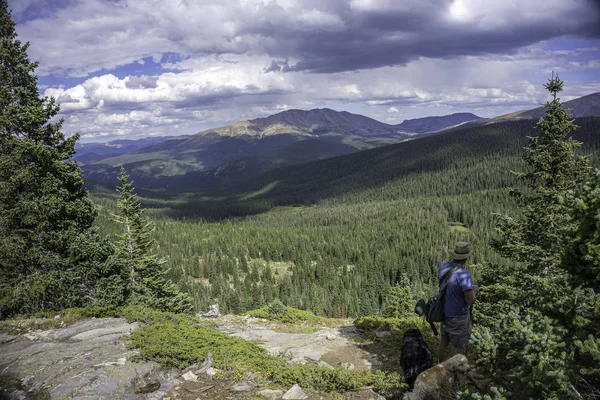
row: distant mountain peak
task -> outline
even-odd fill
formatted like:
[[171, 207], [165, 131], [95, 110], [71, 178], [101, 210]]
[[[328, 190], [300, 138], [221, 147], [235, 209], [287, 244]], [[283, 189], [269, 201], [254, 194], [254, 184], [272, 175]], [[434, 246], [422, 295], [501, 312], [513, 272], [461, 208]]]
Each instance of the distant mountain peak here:
[[[571, 110], [573, 118], [578, 118], [590, 116], [600, 116], [600, 92], [597, 92], [564, 102], [564, 107]], [[538, 119], [544, 116], [546, 111], [546, 107], [542, 106], [534, 109], [526, 110], [508, 114], [493, 118], [493, 120], [520, 119]]]
[[434, 116], [412, 119], [408, 119], [397, 125], [400, 129], [420, 133], [434, 132], [452, 126], [466, 122], [481, 119], [481, 117], [471, 113], [455, 113], [450, 115], [440, 116]]
[[223, 127], [206, 130], [197, 135], [216, 134], [220, 136], [254, 136], [261, 137], [282, 134], [289, 134], [316, 137], [327, 135], [333, 135], [371, 137], [403, 136], [394, 126], [383, 123], [368, 117], [343, 111], [338, 111], [326, 108], [308, 110], [294, 109], [285, 110], [269, 116], [234, 123]]

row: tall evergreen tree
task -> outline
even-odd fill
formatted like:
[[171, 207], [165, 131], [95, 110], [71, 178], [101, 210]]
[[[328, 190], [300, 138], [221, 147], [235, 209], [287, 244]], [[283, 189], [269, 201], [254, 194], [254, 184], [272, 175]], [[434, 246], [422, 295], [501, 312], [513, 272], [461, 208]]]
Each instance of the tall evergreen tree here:
[[[499, 226], [499, 237], [495, 242], [495, 248], [506, 257], [520, 263], [484, 268], [481, 272], [482, 292], [476, 309], [476, 320], [485, 327], [473, 337], [477, 350], [477, 364], [493, 378], [493, 383], [503, 386], [513, 398], [549, 398], [554, 399], [583, 398], [584, 391], [581, 386], [583, 359], [587, 360], [599, 346], [592, 335], [597, 322], [598, 298], [595, 294], [574, 285], [573, 269], [565, 264], [565, 256], [576, 243], [575, 236], [579, 222], [573, 211], [573, 198], [586, 178], [588, 170], [587, 160], [574, 151], [581, 144], [573, 140], [569, 134], [575, 128], [569, 111], [564, 108], [558, 97], [564, 83], [554, 74], [545, 86], [552, 96], [552, 100], [546, 104], [546, 116], [538, 122], [539, 135], [530, 138], [524, 157], [529, 169], [517, 175], [526, 185], [525, 189], [512, 191], [523, 214], [513, 219], [502, 215]], [[589, 346], [582, 344], [590, 339]], [[583, 232], [590, 232], [584, 227]], [[585, 353], [586, 357], [577, 356]]]
[[575, 141], [570, 134], [577, 128], [572, 119], [570, 110], [564, 108], [558, 94], [563, 88], [563, 81], [555, 73], [544, 87], [552, 94], [552, 100], [545, 104], [547, 115], [538, 122], [539, 135], [530, 137], [528, 145], [524, 150], [524, 159], [530, 169], [517, 173], [518, 178], [526, 184], [526, 190], [515, 189], [511, 192], [523, 213], [523, 217], [517, 220], [502, 215], [499, 226], [500, 237], [495, 242], [495, 247], [501, 254], [524, 263], [534, 272], [551, 272], [561, 261], [561, 257], [575, 229], [567, 199], [581, 183], [588, 168], [588, 162], [584, 157], [575, 153], [575, 149], [581, 146], [580, 142]]
[[78, 135], [67, 138], [61, 131], [62, 119], [53, 122], [60, 108], [53, 98], [40, 97], [34, 72], [38, 64], [29, 60], [27, 55], [28, 43], [23, 43], [18, 39], [6, 0], [0, 0], [0, 255], [0, 272], [2, 276], [0, 283], [0, 313], [23, 312], [80, 305], [96, 300], [95, 291], [100, 275], [86, 271], [106, 262], [110, 253], [110, 244], [103, 242], [100, 246], [103, 250], [87, 259], [72, 245], [85, 239], [95, 241], [101, 239], [88, 233], [96, 215], [96, 211], [84, 186], [80, 170], [71, 158]]
[[127, 274], [128, 300], [129, 304], [139, 304], [164, 311], [181, 312], [191, 312], [193, 309], [191, 297], [179, 291], [177, 285], [165, 278], [162, 267], [164, 261], [151, 251], [155, 241], [151, 236], [155, 226], [143, 217], [144, 211], [139, 200], [134, 192], [134, 187], [122, 166], [119, 178], [121, 185], [117, 189], [120, 195], [118, 202], [119, 214], [114, 216], [114, 220], [122, 225], [123, 231], [117, 243], [117, 252]]

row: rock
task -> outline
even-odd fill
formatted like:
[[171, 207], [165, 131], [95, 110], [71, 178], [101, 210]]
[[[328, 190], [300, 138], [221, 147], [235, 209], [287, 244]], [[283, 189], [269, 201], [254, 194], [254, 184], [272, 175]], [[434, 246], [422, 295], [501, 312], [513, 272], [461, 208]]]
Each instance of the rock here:
[[182, 375], [182, 378], [187, 381], [191, 381], [196, 382], [198, 378], [199, 377], [192, 372], [193, 371], [188, 371], [188, 372]]
[[56, 320], [60, 319], [61, 318], [60, 313], [59, 315], [55, 315], [54, 318]]
[[281, 399], [283, 395], [283, 391], [281, 390], [277, 390], [263, 389], [265, 390], [258, 391], [257, 394], [261, 395], [267, 400], [277, 400]]
[[385, 397], [382, 396], [375, 392], [371, 389], [364, 389], [366, 390], [361, 390], [357, 392], [352, 392], [343, 394], [342, 397], [343, 400], [385, 400]]
[[29, 375], [25, 377], [21, 380], [23, 386], [25, 387], [30, 386], [31, 382], [35, 379], [35, 376], [33, 375]]
[[340, 366], [345, 369], [349, 370], [353, 370], [355, 369], [355, 365], [351, 363], [347, 362], [348, 363], [340, 363]]
[[334, 369], [334, 367], [328, 363], [324, 361], [319, 361], [317, 364], [322, 367], [325, 367], [330, 369]]
[[200, 317], [211, 318], [215, 318], [220, 316], [219, 308], [218, 304], [214, 304], [209, 306], [209, 311], [206, 313], [197, 313], [196, 315]]
[[160, 387], [161, 385], [158, 379], [155, 379], [154, 381], [140, 387], [134, 392], [137, 394], [146, 394], [151, 393], [157, 391]]
[[252, 391], [257, 387], [251, 382], [247, 381], [243, 381], [230, 387], [229, 390], [233, 392], [248, 392]]
[[[451, 358], [421, 373], [417, 378], [415, 382], [413, 391], [404, 395], [404, 400], [418, 400], [441, 399], [443, 394], [453, 398], [459, 383], [463, 377], [467, 377], [472, 368], [469, 366], [467, 358], [461, 354], [457, 354]], [[459, 382], [455, 382], [457, 378]]]
[[213, 377], [216, 376], [216, 370], [212, 367], [211, 367], [207, 369], [205, 373], [209, 376]]
[[391, 336], [391, 332], [387, 331], [377, 331], [375, 334], [377, 339], [382, 339]]
[[177, 376], [164, 371], [156, 362], [128, 362], [138, 351], [127, 349], [121, 337], [128, 334], [138, 324], [129, 324], [124, 319], [114, 318], [97, 318], [83, 320], [64, 327], [30, 332], [35, 340], [31, 340], [22, 335], [15, 336], [8, 340], [3, 340], [0, 334], [0, 365], [9, 367], [10, 374], [17, 380], [26, 379], [26, 389], [34, 392], [45, 389], [54, 398], [105, 399], [130, 399], [143, 397], [132, 393], [140, 386], [158, 380], [161, 385], [159, 390], [143, 396], [148, 400], [158, 398], [160, 393], [166, 394], [177, 381]]
[[188, 367], [183, 370], [180, 375], [182, 376], [188, 372], [191, 371], [198, 375], [198, 372], [197, 372], [201, 366], [200, 364], [196, 363]]
[[195, 371], [195, 374], [199, 375], [205, 373], [211, 366], [213, 360], [213, 356], [211, 352], [208, 352], [205, 360], [199, 369]]
[[122, 357], [124, 358], [119, 358], [117, 361], [113, 362], [108, 362], [100, 363], [93, 366], [97, 367], [102, 367], [113, 366], [117, 365], [120, 366], [125, 365], [126, 361], [126, 358]]
[[15, 390], [9, 394], [9, 400], [26, 400], [28, 397], [26, 392], [22, 390]]
[[369, 389], [363, 392], [370, 397], [366, 397], [370, 400], [385, 400], [385, 397], [382, 396], [375, 392], [371, 389]]
[[287, 400], [303, 400], [308, 398], [308, 396], [302, 389], [298, 384], [294, 384], [283, 396], [282, 399]]
[[308, 352], [304, 352], [303, 356], [307, 359], [310, 360], [315, 361], [315, 362], [319, 361], [321, 357], [321, 353], [316, 351], [310, 351]]
[[333, 333], [329, 333], [326, 335], [326, 339], [329, 340], [334, 340], [336, 339], [336, 335], [332, 334]]

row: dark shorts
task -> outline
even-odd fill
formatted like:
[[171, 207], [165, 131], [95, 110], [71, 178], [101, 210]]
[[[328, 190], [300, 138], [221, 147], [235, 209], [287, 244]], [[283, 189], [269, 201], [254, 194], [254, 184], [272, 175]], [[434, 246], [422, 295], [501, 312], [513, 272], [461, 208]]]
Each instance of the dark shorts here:
[[453, 348], [459, 348], [468, 344], [470, 338], [472, 327], [470, 315], [459, 317], [445, 317], [441, 324], [441, 336], [447, 336]]

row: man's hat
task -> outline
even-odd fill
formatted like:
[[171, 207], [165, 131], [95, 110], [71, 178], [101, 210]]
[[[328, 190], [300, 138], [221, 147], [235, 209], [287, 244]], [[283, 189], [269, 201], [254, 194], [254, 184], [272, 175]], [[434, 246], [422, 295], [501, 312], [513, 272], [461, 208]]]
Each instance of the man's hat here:
[[464, 260], [468, 258], [472, 253], [467, 242], [457, 242], [456, 241], [454, 250], [450, 249], [448, 251], [454, 260]]

